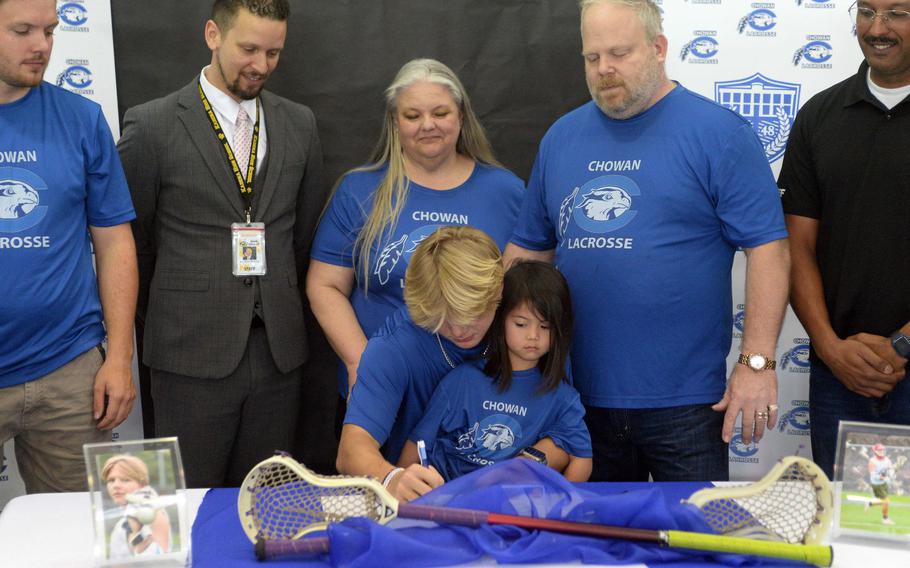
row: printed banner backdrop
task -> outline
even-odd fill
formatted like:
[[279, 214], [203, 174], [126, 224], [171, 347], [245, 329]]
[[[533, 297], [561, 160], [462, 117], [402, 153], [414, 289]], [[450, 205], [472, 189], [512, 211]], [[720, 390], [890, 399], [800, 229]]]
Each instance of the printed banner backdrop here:
[[[45, 80], [86, 97], [102, 105], [104, 114], [115, 137], [120, 136], [115, 75], [110, 0], [58, 0], [58, 13], [59, 25], [55, 34], [53, 53], [45, 76]], [[13, 442], [9, 441], [3, 448], [4, 457], [0, 463], [0, 510], [11, 499], [24, 493], [24, 488], [16, 467]], [[137, 385], [137, 397], [131, 415], [113, 432], [112, 439], [142, 439], [140, 404]], [[134, 378], [138, 376], [134, 359]]]
[[[664, 13], [664, 28], [669, 40], [668, 73], [683, 85], [735, 111], [750, 120], [763, 145], [775, 175], [779, 173], [788, 135], [797, 110], [815, 94], [856, 72], [862, 58], [848, 10], [854, 0], [778, 0], [774, 2], [746, 2], [739, 0], [657, 0]], [[730, 448], [731, 478], [749, 480], [760, 478], [779, 457], [786, 455], [810, 456], [808, 397], [808, 337], [789, 307], [777, 349], [780, 408], [778, 425], [757, 444], [743, 445], [738, 429]], [[728, 359], [728, 369], [737, 363], [744, 305], [745, 254], [737, 253], [734, 267], [734, 343]]]

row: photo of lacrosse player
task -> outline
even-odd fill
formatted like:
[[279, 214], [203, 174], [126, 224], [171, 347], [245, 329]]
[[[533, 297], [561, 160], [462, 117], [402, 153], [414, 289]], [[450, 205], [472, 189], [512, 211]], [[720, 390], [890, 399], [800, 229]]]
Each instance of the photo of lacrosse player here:
[[842, 422], [839, 439], [838, 460], [834, 475], [842, 475], [839, 499], [840, 505], [837, 517], [837, 528], [845, 534], [865, 535], [888, 539], [905, 540], [910, 534], [910, 467], [905, 467], [910, 456], [910, 428], [904, 426], [871, 424], [854, 422]]
[[868, 460], [869, 483], [875, 498], [865, 502], [865, 511], [872, 507], [881, 506], [882, 524], [895, 525], [894, 521], [889, 518], [889, 507], [890, 503], [889, 490], [889, 480], [893, 478], [895, 473], [894, 465], [889, 458], [885, 455], [886, 451], [885, 446], [879, 442], [872, 446], [873, 455]]
[[[175, 549], [171, 515], [167, 510], [166, 501], [158, 493], [164, 489], [156, 490], [150, 482], [149, 460], [154, 467], [157, 452], [139, 452], [147, 455], [115, 454], [105, 459], [101, 468], [100, 481], [106, 489], [105, 504], [105, 518], [109, 528], [108, 549], [108, 559], [126, 559], [143, 556], [154, 556], [169, 553]], [[166, 479], [162, 484], [167, 485]]]

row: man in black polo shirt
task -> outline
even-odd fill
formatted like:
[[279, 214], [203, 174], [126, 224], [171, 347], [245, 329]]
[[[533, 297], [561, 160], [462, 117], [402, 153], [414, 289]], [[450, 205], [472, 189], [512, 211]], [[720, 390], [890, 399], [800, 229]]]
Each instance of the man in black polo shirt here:
[[910, 63], [910, 0], [861, 0], [850, 9], [865, 59], [856, 75], [814, 96], [800, 111], [794, 123], [779, 180], [790, 238], [792, 265], [791, 304], [811, 339], [810, 407], [812, 452], [816, 462], [831, 476], [835, 457], [838, 420], [910, 424], [910, 383], [904, 380], [910, 343], [910, 261]]

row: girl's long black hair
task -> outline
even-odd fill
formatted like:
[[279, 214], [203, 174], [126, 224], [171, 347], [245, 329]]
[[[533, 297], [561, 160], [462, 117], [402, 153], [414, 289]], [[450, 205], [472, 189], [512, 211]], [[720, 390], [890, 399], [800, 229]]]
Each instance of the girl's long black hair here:
[[516, 261], [505, 275], [502, 298], [487, 336], [488, 352], [484, 372], [497, 383], [499, 392], [505, 392], [511, 385], [513, 372], [505, 336], [506, 319], [512, 310], [525, 304], [539, 317], [550, 324], [550, 343], [548, 352], [539, 360], [537, 366], [541, 373], [542, 379], [538, 392], [542, 394], [556, 389], [561, 381], [566, 380], [566, 365], [573, 327], [573, 313], [569, 289], [566, 279], [552, 264], [538, 261]]

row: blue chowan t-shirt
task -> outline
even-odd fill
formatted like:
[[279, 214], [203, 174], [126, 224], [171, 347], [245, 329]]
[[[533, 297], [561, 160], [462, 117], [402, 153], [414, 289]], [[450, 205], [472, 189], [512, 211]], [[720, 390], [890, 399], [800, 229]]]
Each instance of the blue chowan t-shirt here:
[[[404, 306], [403, 293], [405, 272], [412, 254], [420, 242], [442, 226], [462, 225], [476, 228], [485, 232], [503, 249], [512, 233], [519, 211], [524, 191], [522, 180], [503, 168], [476, 163], [473, 172], [463, 184], [449, 190], [434, 190], [412, 182], [397, 224], [374, 245], [371, 251], [371, 266], [368, 292], [364, 292], [353, 254], [355, 242], [373, 205], [374, 192], [388, 169], [353, 172], [344, 177], [335, 192], [317, 230], [311, 253], [312, 258], [332, 265], [355, 268], [358, 283], [349, 298], [356, 316], [367, 338], [371, 337], [392, 313]], [[339, 394], [347, 396], [347, 381], [345, 369], [341, 369], [339, 379]]]
[[15, 102], [0, 105], [0, 388], [25, 383], [54, 371], [103, 340], [105, 333], [94, 267], [89, 226], [110, 227], [131, 221], [135, 216], [126, 181], [108, 125], [98, 104], [45, 82]]
[[648, 110], [627, 120], [612, 120], [591, 101], [559, 119], [544, 137], [528, 183], [527, 193], [512, 242], [530, 250], [554, 250], [556, 264], [568, 280], [576, 316], [571, 355], [574, 384], [587, 406], [621, 408], [655, 408], [718, 402], [724, 393], [727, 357], [732, 341], [732, 265], [736, 247], [755, 247], [787, 236], [779, 194], [762, 147], [748, 120], [678, 85]]
[[587, 458], [592, 456], [590, 435], [583, 420], [584, 412], [578, 393], [569, 384], [562, 382], [556, 389], [543, 394], [536, 393], [542, 378], [537, 368], [513, 373], [513, 380], [507, 392], [500, 393], [492, 378], [483, 373], [484, 360], [463, 364], [448, 374], [436, 389], [422, 419], [409, 437], [412, 441], [425, 440], [429, 461], [447, 481], [471, 472], [483, 466], [514, 457], [523, 449], [548, 436], [556, 445], [572, 456]]
[[363, 428], [381, 445], [385, 458], [392, 463], [396, 463], [407, 436], [424, 414], [424, 410], [438, 384], [451, 369], [449, 361], [456, 366], [467, 360], [479, 357], [483, 349], [483, 344], [470, 349], [462, 349], [443, 337], [430, 333], [413, 323], [406, 308], [402, 308], [393, 314], [368, 343], [358, 367], [357, 378], [347, 409], [345, 424], [354, 424]]

